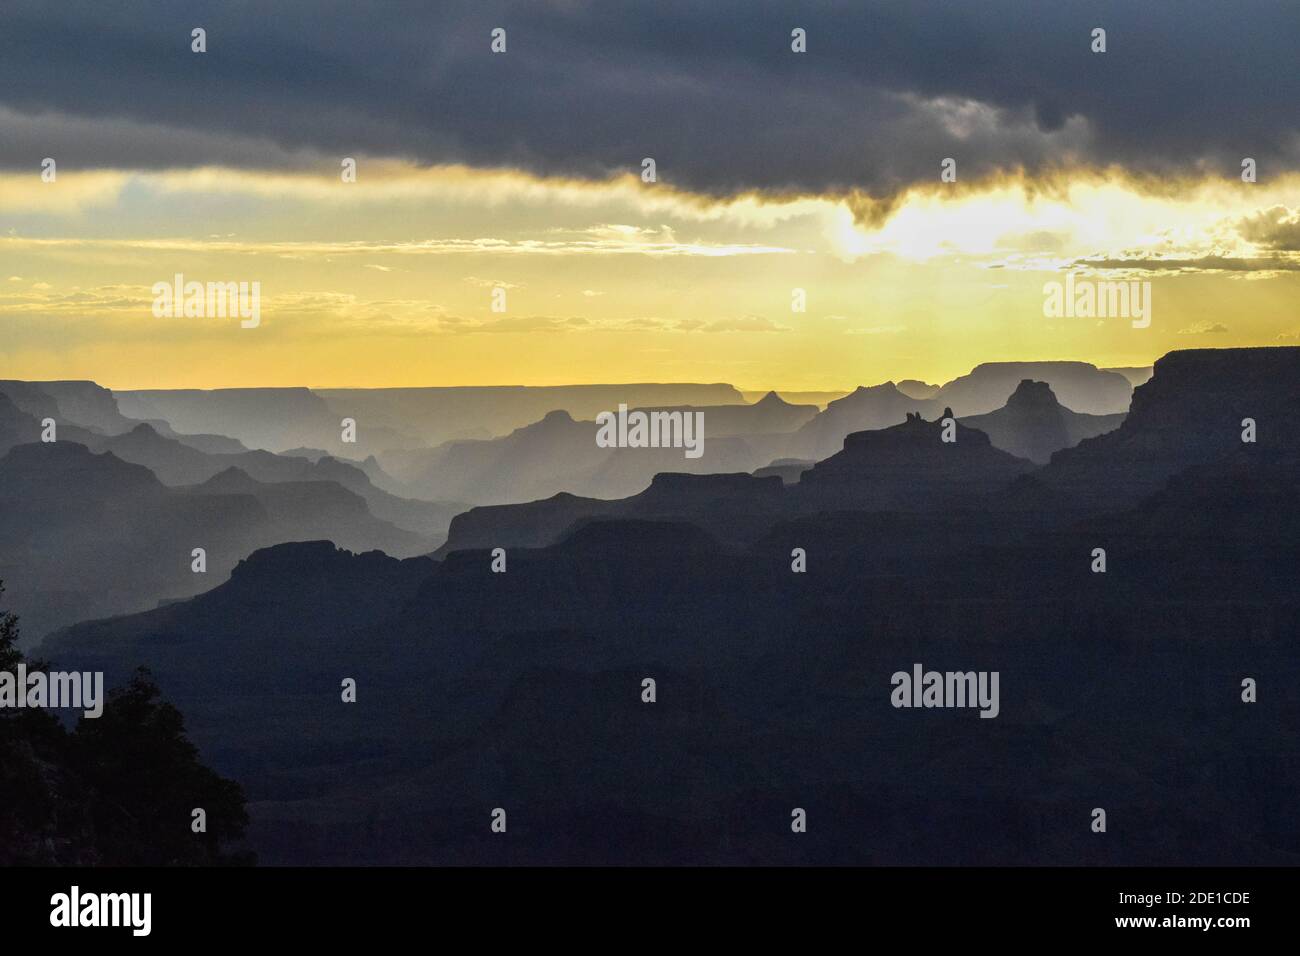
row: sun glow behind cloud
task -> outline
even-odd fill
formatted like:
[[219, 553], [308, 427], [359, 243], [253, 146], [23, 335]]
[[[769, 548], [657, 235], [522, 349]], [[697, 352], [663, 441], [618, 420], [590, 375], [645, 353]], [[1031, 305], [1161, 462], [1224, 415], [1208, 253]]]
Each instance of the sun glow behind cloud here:
[[1071, 179], [1043, 185], [1021, 179], [947, 192], [935, 187], [906, 191], [884, 223], [875, 227], [861, 225], [847, 208], [836, 209], [831, 237], [835, 252], [849, 259], [889, 253], [918, 263], [944, 256], [1000, 258], [1007, 255], [1054, 257], [1056, 265], [1042, 264], [1042, 268], [1067, 268], [1074, 258], [1104, 256], [1113, 258], [1230, 256], [1250, 258], [1274, 253], [1292, 259], [1299, 249], [1274, 250], [1252, 238], [1248, 226], [1262, 214], [1272, 213], [1274, 220], [1294, 218], [1300, 207], [1300, 176], [1289, 176], [1270, 185], [1251, 185], [1208, 179], [1186, 183], [1180, 191], [1155, 193], [1119, 175], [1080, 174]]
[[[1212, 177], [1178, 183], [1138, 182], [1118, 172], [1079, 170], [1042, 179], [1016, 176], [905, 190], [883, 215], [864, 218], [861, 195], [744, 195], [721, 199], [621, 176], [599, 181], [541, 177], [514, 171], [361, 159], [357, 183], [343, 184], [334, 170], [260, 171], [225, 169], [64, 172], [50, 185], [33, 175], [0, 174], [5, 272], [22, 279], [0, 287], [0, 322], [8, 326], [2, 353], [9, 375], [99, 377], [117, 385], [226, 384], [401, 384], [686, 379], [841, 388], [905, 374], [937, 378], [984, 359], [1061, 357], [1137, 365], [1211, 333], [1215, 344], [1269, 344], [1295, 327], [1284, 311], [1295, 287], [1300, 176], [1251, 185]], [[1069, 270], [1159, 275], [1170, 327], [1140, 338], [1121, 330], [1054, 326], [1040, 316], [1043, 274]], [[260, 280], [267, 295], [260, 340], [208, 322], [162, 326], [147, 309], [149, 286], [178, 272], [201, 279]], [[1278, 280], [1234, 284], [1231, 301], [1203, 284], [1226, 277]], [[488, 295], [497, 285], [509, 290], [509, 313], [490, 313]], [[791, 313], [793, 288], [808, 292], [808, 313]]]

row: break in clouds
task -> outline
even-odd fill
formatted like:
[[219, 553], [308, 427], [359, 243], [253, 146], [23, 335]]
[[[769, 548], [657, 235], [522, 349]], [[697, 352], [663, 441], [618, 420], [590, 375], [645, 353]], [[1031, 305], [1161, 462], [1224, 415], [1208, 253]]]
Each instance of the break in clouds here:
[[[1300, 73], [1293, 68], [1300, 9], [1292, 4], [1184, 2], [1037, 6], [1031, 19], [1011, 0], [969, 4], [714, 2], [592, 3], [580, 1], [399, 4], [383, 18], [355, 3], [284, 0], [271, 18], [234, 3], [55, 4], [10, 0], [0, 40], [0, 166], [27, 169], [57, 148], [69, 168], [159, 168], [217, 163], [250, 168], [309, 166], [359, 152], [421, 162], [517, 167], [540, 174], [599, 178], [635, 169], [643, 156], [656, 156], [662, 182], [710, 194], [862, 191], [878, 199], [917, 181], [933, 181], [940, 157], [957, 156], [965, 178], [1007, 170], [1117, 164], [1134, 173], [1236, 176], [1242, 155], [1275, 172], [1300, 166]], [[197, 25], [207, 30], [208, 51], [201, 70], [189, 48], [189, 33]], [[1090, 52], [1090, 30], [1107, 29], [1107, 54]], [[490, 32], [507, 30], [506, 54], [489, 53]], [[806, 30], [807, 54], [791, 53], [791, 29]]]

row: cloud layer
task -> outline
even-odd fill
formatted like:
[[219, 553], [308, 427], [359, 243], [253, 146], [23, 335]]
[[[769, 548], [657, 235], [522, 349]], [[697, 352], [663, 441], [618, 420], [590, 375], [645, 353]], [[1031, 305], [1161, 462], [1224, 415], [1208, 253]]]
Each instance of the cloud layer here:
[[[280, 0], [273, 6], [236, 2], [72, 4], [9, 0], [0, 16], [0, 106], [12, 111], [0, 142], [0, 166], [30, 170], [53, 154], [64, 169], [221, 165], [259, 169], [328, 166], [360, 153], [431, 163], [516, 167], [540, 174], [601, 178], [638, 169], [643, 156], [655, 157], [661, 182], [712, 195], [862, 191], [879, 200], [910, 184], [937, 181], [942, 157], [955, 157], [963, 180], [1002, 170], [1118, 165], [1134, 173], [1236, 175], [1244, 155], [1258, 160], [1261, 179], [1300, 167], [1300, 72], [1294, 68], [1300, 5], [1159, 0], [1148, 3], [1035, 4], [1030, 18], [1022, 0], [988, 0], [979, 4], [846, 2], [802, 5], [775, 0], [659, 0], [653, 4], [538, 0], [384, 4], [383, 8], [337, 0]], [[497, 26], [507, 28], [507, 53], [491, 54], [488, 35]], [[190, 29], [207, 29], [208, 53], [190, 52]], [[1090, 52], [1090, 31], [1107, 29], [1108, 53]], [[790, 30], [807, 30], [808, 53], [791, 53]]]

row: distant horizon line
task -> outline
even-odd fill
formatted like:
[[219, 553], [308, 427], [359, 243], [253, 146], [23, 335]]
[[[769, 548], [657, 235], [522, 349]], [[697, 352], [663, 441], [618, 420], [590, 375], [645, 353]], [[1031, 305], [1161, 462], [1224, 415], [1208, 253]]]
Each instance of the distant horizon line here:
[[977, 367], [994, 365], [1084, 364], [1102, 371], [1125, 369], [1148, 369], [1153, 367], [1156, 358], [1145, 364], [1101, 365], [1080, 359], [1042, 358], [1036, 359], [997, 360], [978, 362], [965, 372], [942, 381], [928, 382], [924, 377], [912, 375], [893, 376], [866, 384], [863, 380], [849, 386], [823, 386], [741, 385], [731, 381], [675, 380], [647, 380], [568, 382], [544, 384], [510, 383], [487, 383], [444, 385], [425, 384], [415, 385], [334, 385], [300, 384], [285, 385], [121, 386], [106, 384], [97, 378], [81, 377], [57, 378], [30, 378], [6, 377], [0, 380], [19, 381], [31, 383], [89, 382], [111, 392], [277, 390], [338, 391], [364, 391], [442, 389], [542, 389], [657, 386], [662, 387], [727, 387], [742, 393], [770, 392], [787, 393], [812, 393], [851, 392], [860, 387], [874, 387], [892, 382], [917, 381], [941, 386], [974, 371]]

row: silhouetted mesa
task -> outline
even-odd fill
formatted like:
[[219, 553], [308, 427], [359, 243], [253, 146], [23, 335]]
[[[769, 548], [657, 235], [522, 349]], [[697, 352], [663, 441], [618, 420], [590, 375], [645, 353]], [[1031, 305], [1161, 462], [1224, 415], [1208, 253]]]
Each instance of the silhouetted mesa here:
[[[1248, 460], [1265, 449], [1293, 460], [1300, 451], [1300, 426], [1294, 416], [1300, 372], [1300, 347], [1176, 351], [1155, 362], [1152, 380], [1134, 390], [1131, 410], [1119, 428], [1056, 453], [1040, 476], [1043, 481], [1093, 510], [1118, 510], [1161, 488], [1170, 477], [1188, 468], [1229, 457]], [[1247, 417], [1257, 422], [1258, 438], [1254, 445], [1242, 442], [1243, 422]]]
[[1080, 441], [1114, 429], [1123, 421], [1125, 414], [1099, 416], [1076, 413], [1060, 404], [1048, 384], [1025, 379], [1021, 382], [1004, 407], [984, 415], [961, 418], [962, 424], [985, 432], [994, 446], [1039, 464], [1046, 464], [1055, 451], [1076, 445]]
[[437, 552], [441, 555], [468, 548], [519, 547], [541, 547], [561, 540], [571, 529], [593, 519], [611, 517], [690, 521], [726, 542], [744, 542], [758, 537], [789, 508], [778, 477], [760, 478], [746, 474], [691, 475], [676, 473], [659, 473], [644, 492], [624, 499], [611, 501], [560, 494], [549, 499], [524, 504], [485, 506], [471, 509], [453, 519], [446, 544]]
[[851, 434], [845, 438], [843, 450], [804, 472], [792, 490], [804, 509], [812, 507], [863, 510], [927, 510], [952, 506], [993, 492], [1033, 467], [1032, 463], [993, 447], [985, 433], [958, 423], [953, 424], [954, 442], [943, 442], [943, 420], [952, 418], [951, 409], [945, 409], [941, 417], [928, 423], [918, 414], [909, 415], [904, 423], [888, 428]]
[[914, 399], [925, 400], [932, 398], [940, 391], [941, 386], [929, 384], [918, 380], [906, 379], [896, 383], [897, 390]]

